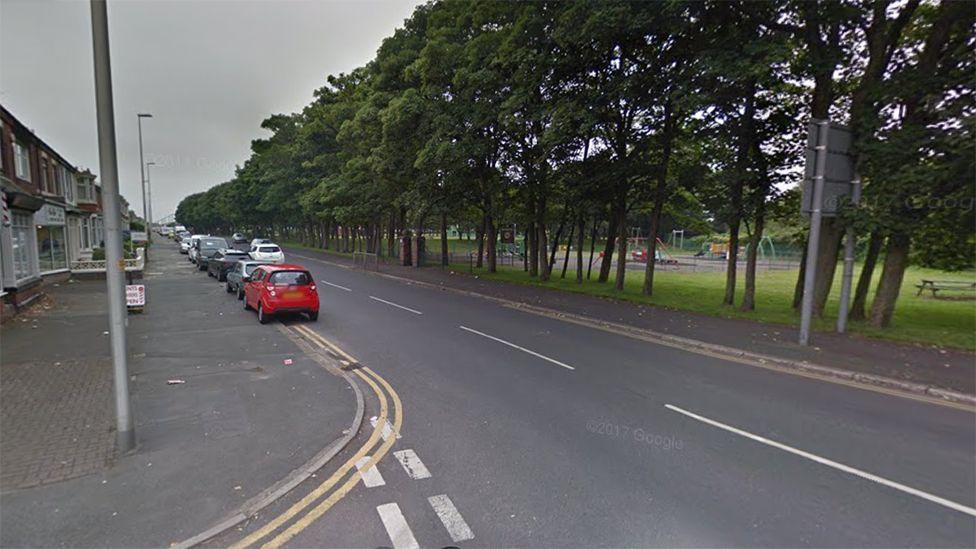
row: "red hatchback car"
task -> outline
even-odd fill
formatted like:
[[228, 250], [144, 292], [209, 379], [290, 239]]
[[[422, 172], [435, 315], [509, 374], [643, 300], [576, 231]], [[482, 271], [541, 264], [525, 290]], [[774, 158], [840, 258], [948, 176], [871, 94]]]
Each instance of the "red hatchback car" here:
[[311, 321], [317, 321], [319, 310], [319, 299], [314, 281], [309, 271], [300, 265], [290, 264], [281, 264], [277, 265], [263, 265], [255, 269], [245, 280], [243, 306], [245, 310], [257, 309], [259, 323], [268, 323], [275, 314], [285, 312], [306, 313]]

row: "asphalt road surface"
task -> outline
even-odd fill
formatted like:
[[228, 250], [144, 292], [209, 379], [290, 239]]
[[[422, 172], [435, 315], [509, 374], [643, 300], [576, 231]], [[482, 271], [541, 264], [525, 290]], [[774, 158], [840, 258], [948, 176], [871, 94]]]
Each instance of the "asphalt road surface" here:
[[[395, 416], [393, 392], [401, 399], [399, 439], [387, 429], [390, 451], [373, 467], [364, 459], [362, 481], [319, 514], [289, 523], [252, 544], [343, 547], [418, 546], [592, 547], [657, 546], [973, 547], [976, 543], [976, 444], [972, 412], [782, 373], [656, 345], [503, 307], [498, 304], [332, 266], [314, 252], [286, 249], [286, 260], [307, 266], [318, 283], [322, 305], [319, 321], [285, 320], [321, 334], [389, 384], [391, 422]], [[315, 483], [304, 486], [243, 529], [217, 541], [231, 544], [257, 531], [312, 490]], [[375, 401], [367, 407], [367, 418], [379, 409]], [[352, 449], [335, 458], [339, 462], [354, 454]]]

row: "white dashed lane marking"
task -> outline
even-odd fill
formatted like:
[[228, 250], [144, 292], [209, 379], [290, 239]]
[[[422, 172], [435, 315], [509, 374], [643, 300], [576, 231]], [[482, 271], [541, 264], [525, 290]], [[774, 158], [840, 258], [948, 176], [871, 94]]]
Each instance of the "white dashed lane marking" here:
[[394, 549], [419, 549], [419, 545], [407, 523], [399, 507], [396, 503], [388, 503], [376, 507], [378, 513], [390, 539]]
[[355, 465], [361, 476], [364, 485], [369, 488], [385, 485], [385, 481], [377, 468], [375, 464], [364, 470], [362, 469], [370, 459], [368, 455], [358, 459]]
[[[385, 442], [394, 432], [392, 427], [388, 420], [385, 420], [382, 429], [381, 436]], [[373, 427], [376, 428], [378, 421], [377, 416], [370, 417], [370, 422]], [[398, 439], [402, 438], [400, 433], [396, 433], [396, 438]]]
[[474, 534], [454, 505], [450, 498], [446, 495], [429, 496], [428, 500], [433, 509], [449, 533], [454, 542], [459, 542], [469, 540], [474, 538]]
[[416, 480], [430, 478], [431, 474], [427, 468], [412, 449], [407, 449], [394, 452], [394, 455], [406, 472], [411, 478]]
[[410, 312], [417, 315], [421, 315], [424, 314], [420, 311], [389, 301], [370, 295], [369, 298], [382, 303]]
[[340, 285], [329, 282], [325, 280], [320, 280], [320, 282], [329, 286], [340, 289], [349, 292], [353, 291], [351, 289]]
[[737, 428], [702, 416], [667, 403], [666, 408], [701, 422], [726, 431], [787, 452], [858, 477], [883, 485], [965, 514], [976, 517], [976, 509], [972, 508], [897, 482], [834, 461]]
[[574, 367], [536, 352], [507, 341], [461, 325], [459, 328], [466, 331], [486, 338], [503, 344], [526, 353], [570, 370], [575, 370]]

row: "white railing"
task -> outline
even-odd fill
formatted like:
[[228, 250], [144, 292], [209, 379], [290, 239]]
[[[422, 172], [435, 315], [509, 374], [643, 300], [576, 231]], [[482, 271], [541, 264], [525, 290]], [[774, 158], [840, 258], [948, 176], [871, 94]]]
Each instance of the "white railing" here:
[[[107, 260], [98, 260], [86, 259], [72, 262], [70, 270], [74, 273], [92, 273], [105, 272]], [[139, 247], [136, 251], [136, 258], [132, 259], [124, 259], [125, 271], [142, 271], [145, 266], [144, 248]]]

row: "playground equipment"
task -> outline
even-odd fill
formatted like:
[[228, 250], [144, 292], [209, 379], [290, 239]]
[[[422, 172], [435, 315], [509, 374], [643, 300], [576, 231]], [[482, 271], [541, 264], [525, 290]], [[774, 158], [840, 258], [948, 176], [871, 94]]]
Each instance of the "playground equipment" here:
[[[646, 243], [647, 239], [640, 236], [637, 236], [628, 238], [628, 249], [632, 249], [631, 254], [632, 261], [644, 263], [648, 262], [648, 252]], [[663, 242], [660, 238], [656, 238], [655, 262], [662, 264], [678, 264], [678, 262], [671, 254], [668, 245]]]

